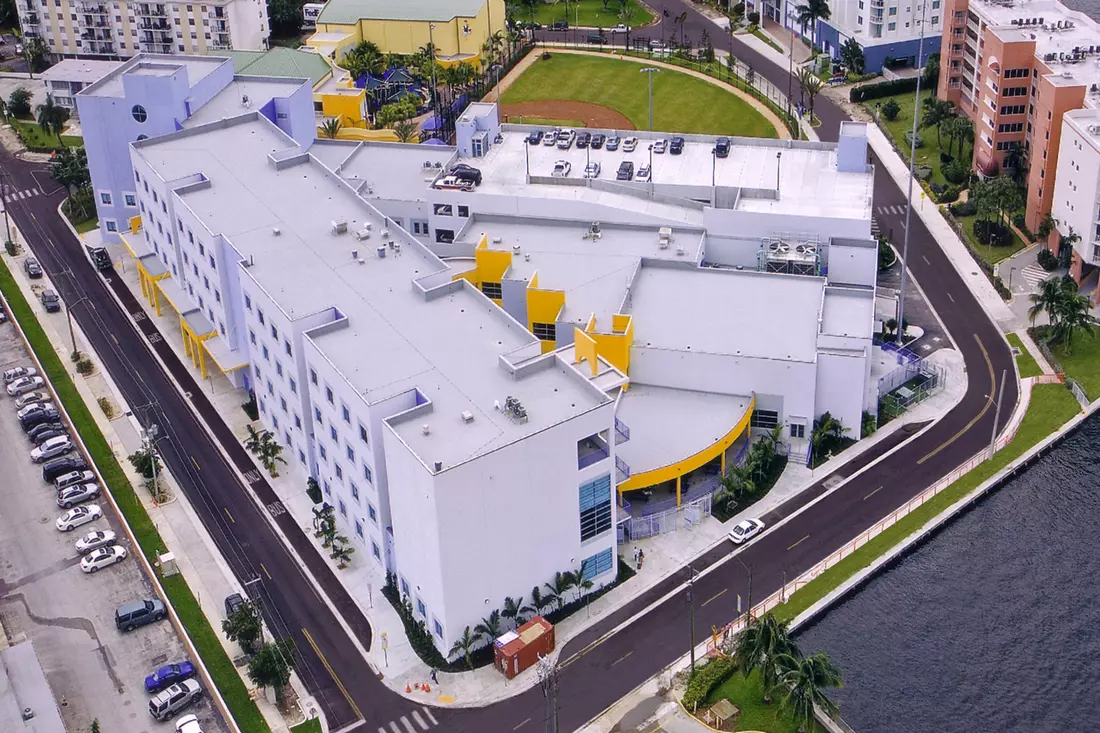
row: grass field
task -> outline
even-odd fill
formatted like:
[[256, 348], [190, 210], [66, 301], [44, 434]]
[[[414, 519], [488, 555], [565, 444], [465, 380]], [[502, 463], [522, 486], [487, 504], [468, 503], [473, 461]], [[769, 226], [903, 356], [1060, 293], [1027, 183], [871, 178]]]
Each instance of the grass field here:
[[322, 733], [322, 727], [319, 719], [314, 718], [306, 721], [295, 726], [290, 729], [291, 733]]
[[[165, 546], [164, 542], [118, 462], [85, 403], [6, 265], [0, 260], [0, 290], [8, 304], [11, 317], [19, 322], [54, 389], [72, 420], [73, 426], [87, 446], [91, 457], [105, 480], [111, 494], [132, 530], [143, 553], [152, 561]], [[160, 579], [166, 593], [202, 658], [238, 725], [244, 733], [267, 733], [269, 728], [254, 702], [183, 577], [178, 575]]]
[[[723, 698], [729, 699], [741, 711], [732, 730], [741, 731], [766, 731], [770, 733], [797, 733], [799, 726], [782, 707], [778, 695], [774, 696], [772, 704], [765, 704], [763, 700], [764, 694], [760, 671], [754, 671], [747, 678], [737, 671], [711, 692], [707, 699], [707, 704], [712, 704]], [[814, 733], [824, 730], [820, 725], [815, 723]]]
[[[537, 61], [506, 90], [501, 101], [506, 104], [537, 100], [558, 99], [599, 104], [617, 111], [629, 118], [637, 129], [648, 129], [648, 80], [637, 63], [593, 56], [554, 54], [550, 59]], [[662, 69], [653, 80], [654, 129], [659, 131], [778, 138], [777, 130], [758, 111], [737, 96], [703, 80], [668, 69]]]
[[[1015, 437], [1006, 447], [959, 479], [793, 594], [787, 603], [776, 608], [774, 612], [777, 618], [789, 620], [794, 618], [912, 534], [929, 521], [995, 474], [1077, 414], [1080, 408], [1075, 398], [1062, 384], [1034, 385], [1027, 412]], [[1100, 356], [1100, 346], [1093, 353], [1094, 364]]]
[[508, 122], [516, 124], [534, 125], [548, 127], [560, 127], [581, 128], [586, 127], [586, 123], [578, 120], [557, 119], [533, 116], [517, 116], [509, 118]]
[[1052, 348], [1053, 355], [1067, 376], [1076, 380], [1084, 389], [1090, 401], [1100, 397], [1100, 333], [1094, 328], [1094, 336], [1090, 337], [1083, 333], [1076, 334], [1073, 340], [1071, 352], [1067, 354], [1063, 346], [1059, 344]]
[[19, 132], [26, 148], [36, 151], [49, 151], [56, 150], [63, 146], [68, 147], [83, 146], [83, 137], [63, 135], [59, 139], [57, 135], [45, 132], [36, 122], [24, 120], [9, 119], [13, 128]]
[[1009, 332], [1007, 339], [1010, 345], [1019, 349], [1021, 353], [1016, 356], [1016, 360], [1021, 379], [1041, 375], [1042, 371], [1036, 361], [1027, 350], [1018, 335]]
[[622, 24], [635, 28], [649, 24], [654, 19], [651, 13], [635, 0], [628, 0], [625, 14], [620, 16], [618, 0], [612, 0], [606, 9], [603, 0], [572, 0], [567, 3], [539, 3], [534, 8], [533, 14], [524, 7], [517, 12], [516, 19], [520, 21], [532, 21], [547, 25], [556, 21], [566, 20], [573, 27], [600, 27], [607, 28]]
[[[1012, 243], [1005, 246], [996, 246], [984, 245], [980, 243], [974, 231], [974, 226], [977, 221], [977, 216], [955, 216], [956, 221], [960, 224], [967, 234], [972, 251], [978, 255], [981, 259], [991, 265], [995, 264], [1010, 257], [1028, 245], [1016, 233], [1014, 229], [1009, 230], [1012, 236]], [[924, 205], [932, 205], [926, 201]]]

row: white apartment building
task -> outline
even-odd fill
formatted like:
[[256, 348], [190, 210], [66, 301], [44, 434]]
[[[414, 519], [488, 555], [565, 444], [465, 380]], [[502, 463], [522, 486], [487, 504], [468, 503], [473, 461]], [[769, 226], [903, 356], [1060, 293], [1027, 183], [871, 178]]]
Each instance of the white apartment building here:
[[[830, 0], [829, 5], [831, 14], [828, 20], [819, 21], [817, 43], [835, 59], [839, 57], [839, 49], [850, 39], [854, 39], [864, 49], [865, 71], [871, 73], [881, 72], [888, 59], [893, 58], [917, 67], [923, 66], [928, 56], [939, 51], [945, 17], [944, 0]], [[797, 3], [788, 1], [786, 5], [788, 26], [797, 28]], [[919, 38], [923, 13], [925, 37], [922, 48]], [[807, 30], [807, 37], [813, 36]]]
[[1095, 290], [1100, 262], [1100, 110], [1093, 108], [1083, 108], [1066, 112], [1063, 116], [1061, 131], [1061, 146], [1058, 157], [1051, 212], [1063, 237], [1072, 231], [1080, 239], [1072, 244], [1077, 256], [1073, 258], [1072, 273], [1077, 281], [1086, 289]]
[[63, 58], [94, 57], [125, 59], [142, 52], [160, 54], [202, 54], [210, 50], [266, 48], [270, 33], [267, 8], [265, 0], [225, 0], [202, 2], [171, 1], [150, 3], [121, 0], [16, 0], [16, 6], [23, 35], [42, 37], [53, 55]]
[[[392, 573], [443, 652], [505, 598], [582, 567], [597, 589], [617, 577], [617, 528], [630, 510], [614, 496], [670, 484], [690, 498], [698, 472], [725, 467], [727, 452], [753, 430], [782, 425], [788, 440], [805, 443], [814, 418], [827, 410], [855, 429], [863, 410], [876, 410], [878, 384], [872, 363], [877, 246], [870, 236], [872, 182], [863, 124], [844, 123], [839, 144], [736, 139], [727, 159], [712, 156], [713, 138], [688, 136], [682, 155], [650, 155], [644, 133], [635, 153], [527, 145], [528, 128], [499, 125], [493, 105], [473, 105], [460, 121], [458, 148], [319, 140], [300, 147], [275, 119], [255, 111], [190, 120], [192, 127], [131, 143], [130, 158], [142, 229], [123, 234], [151, 303], [178, 311], [189, 355], [256, 393], [261, 422], [277, 436], [294, 468], [316, 478], [342, 529], [360, 548], [356, 559]], [[458, 160], [480, 167], [483, 182], [472, 192], [446, 184], [446, 170]], [[652, 167], [651, 180], [617, 182], [612, 173], [623, 158]], [[571, 163], [572, 177], [549, 176], [556, 161]], [[578, 176], [594, 160], [606, 171], [596, 179]]]

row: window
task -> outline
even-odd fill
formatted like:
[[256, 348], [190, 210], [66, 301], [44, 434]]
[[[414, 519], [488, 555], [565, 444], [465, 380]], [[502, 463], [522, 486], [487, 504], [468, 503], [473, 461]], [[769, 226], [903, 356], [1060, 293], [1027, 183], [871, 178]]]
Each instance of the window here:
[[468, 218], [470, 216], [469, 207], [464, 205], [458, 205], [458, 217]]
[[552, 323], [533, 323], [532, 326], [533, 333], [539, 340], [554, 342], [556, 341], [556, 325]]
[[752, 414], [750, 424], [752, 428], [774, 429], [778, 424], [778, 411], [755, 409]]
[[335, 474], [337, 478], [342, 479], [343, 477], [343, 472], [342, 468], [339, 463], [334, 463]]
[[310, 378], [311, 382], [315, 387], [318, 383], [318, 379], [316, 371], [310, 367]]
[[401, 584], [402, 594], [406, 597], [410, 595], [410, 590], [408, 582], [403, 578], [401, 578]]
[[[263, 325], [265, 324], [265, 317], [263, 311], [257, 308], [257, 317], [260, 324]], [[201, 244], [200, 247], [201, 249]]]
[[124, 201], [126, 206], [132, 208], [137, 207], [137, 200], [135, 194], [124, 194]]
[[112, 198], [111, 193], [107, 192], [101, 192], [100, 197], [101, 203], [105, 205], [112, 205]]
[[212, 270], [216, 270], [216, 264], [213, 255], [209, 255], [208, 258], [210, 266]]
[[294, 417], [295, 427], [299, 429], [301, 429], [302, 425], [300, 416], [296, 413], [295, 413]]
[[326, 479], [323, 483], [323, 485], [324, 491], [326, 495], [331, 496], [331, 487], [328, 481]]
[[283, 374], [283, 369], [281, 364], [277, 359], [275, 363], [276, 368], [276, 372], [278, 376], [282, 376]]
[[1019, 97], [1028, 95], [1028, 87], [1024, 86], [1020, 87], [1011, 87], [1005, 88], [1002, 92], [1002, 97]]
[[257, 344], [255, 334], [250, 328], [249, 332], [250, 342], [253, 346]]
[[146, 109], [140, 105], [134, 105], [131, 112], [133, 117], [138, 123], [142, 123], [146, 122], [148, 115]]
[[338, 499], [338, 505], [340, 514], [345, 517], [347, 516], [347, 510], [346, 505], [343, 499]]
[[420, 598], [417, 598], [417, 610], [422, 616], [426, 616], [427, 614], [426, 606]]
[[360, 538], [364, 537], [363, 527], [360, 521], [357, 518], [355, 521], [355, 532]]
[[1000, 114], [1005, 115], [1021, 115], [1026, 113], [1026, 105], [1020, 105], [1002, 105], [1000, 108]]
[[303, 451], [299, 449], [298, 454], [300, 463], [304, 466], [306, 464], [305, 455]]
[[339, 441], [337, 432], [335, 426], [330, 426], [330, 435], [333, 442], [338, 443]]
[[117, 232], [117, 224], [115, 220], [105, 220], [105, 226], [108, 232]]
[[266, 361], [270, 361], [268, 348], [265, 344], [263, 347], [262, 345], [262, 351], [263, 357]]
[[437, 619], [433, 618], [433, 626], [434, 632], [441, 640], [443, 637], [443, 628]]
[[372, 474], [371, 470], [368, 466], [364, 464], [363, 469], [364, 477], [367, 482], [372, 483]]
[[285, 397], [280, 395], [280, 407], [284, 413], [288, 413], [288, 406]]
[[319, 447], [319, 454], [322, 460], [327, 461], [327, 451], [324, 445], [322, 443]]
[[296, 385], [296, 380], [293, 378], [289, 378], [289, 387], [291, 392], [296, 394], [297, 390]]
[[273, 385], [270, 380], [266, 380], [266, 385], [267, 391], [269, 395], [273, 395], [274, 394]]
[[204, 286], [207, 290], [210, 290], [210, 284], [209, 279], [207, 276], [203, 276]]
[[445, 229], [437, 229], [436, 232], [435, 241], [439, 243], [452, 243], [454, 240], [455, 234], [453, 230]]
[[287, 356], [292, 356], [292, 348], [290, 342], [284, 339], [284, 349]]
[[278, 341], [278, 332], [276, 326], [272, 323], [271, 329], [271, 333], [273, 340]]
[[789, 427], [789, 433], [791, 438], [805, 438], [805, 423], [791, 423]]
[[1018, 68], [1016, 69], [1009, 69], [1004, 71], [1002, 77], [1006, 79], [1021, 78], [1025, 78], [1029, 77], [1030, 73], [1029, 69], [1025, 68]]
[[592, 579], [612, 569], [613, 565], [612, 549], [608, 548], [600, 552], [585, 559], [582, 564], [583, 577], [587, 579]]
[[897, 15], [898, 8], [896, 7], [890, 7], [888, 15], [893, 16]]
[[352, 498], [358, 502], [360, 498], [359, 490], [355, 483], [351, 481], [350, 486]]
[[[376, 542], [372, 540], [371, 542], [372, 550], [372, 554], [376, 559], [381, 560], [381, 555], [380, 548]], [[426, 609], [421, 612], [426, 616]], [[420, 605], [423, 606], [422, 602]]]
[[325, 391], [327, 400], [330, 404], [334, 404], [334, 395], [332, 389], [326, 385]]
[[446, 216], [453, 216], [453, 208], [451, 204], [433, 204], [433, 212], [435, 215]]
[[429, 235], [429, 228], [428, 221], [413, 219], [411, 222], [413, 233], [417, 235]]
[[482, 292], [487, 298], [498, 300], [502, 299], [502, 288], [500, 282], [482, 282], [481, 287]]
[[891, 31], [896, 30], [896, 22], [892, 22], [888, 23], [888, 30]]
[[355, 459], [355, 453], [354, 448], [350, 445], [346, 445], [346, 455], [349, 460], [354, 461]]
[[323, 425], [322, 415], [319, 409], [315, 408], [315, 420], [319, 426]]
[[611, 489], [610, 473], [594, 480], [581, 485], [579, 489], [580, 528], [582, 542], [589, 540], [611, 529], [612, 525]]
[[1023, 131], [1024, 125], [1023, 121], [1018, 123], [1010, 123], [998, 125], [998, 133], [1018, 133]]
[[377, 514], [375, 509], [373, 505], [368, 503], [368, 515], [371, 520], [377, 524]]
[[250, 296], [246, 292], [244, 295], [244, 300], [245, 306], [247, 310], [251, 311], [252, 305]]

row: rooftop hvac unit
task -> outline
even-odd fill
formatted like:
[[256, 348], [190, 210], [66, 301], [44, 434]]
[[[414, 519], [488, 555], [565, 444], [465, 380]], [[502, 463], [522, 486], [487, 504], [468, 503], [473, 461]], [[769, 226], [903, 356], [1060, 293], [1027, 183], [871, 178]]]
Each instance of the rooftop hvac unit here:
[[351, 250], [351, 255], [353, 260], [357, 260], [358, 259], [359, 251], [358, 249], [355, 249]]
[[355, 236], [358, 241], [362, 241], [367, 240], [371, 237], [371, 232], [369, 228], [364, 227], [355, 232]]
[[439, 472], [442, 471], [443, 465], [444, 464], [440, 461], [436, 461], [435, 463], [434, 461], [434, 468], [435, 472]]
[[467, 410], [462, 412], [461, 416], [464, 423], [470, 423], [474, 420], [474, 416], [472, 412]]
[[430, 434], [430, 425], [426, 423], [421, 426], [422, 434], [426, 436]]
[[591, 223], [589, 231], [594, 234], [600, 234], [601, 230], [600, 225], [598, 221]]
[[504, 239], [500, 236], [494, 236], [491, 241], [495, 244], [501, 244], [503, 240]]
[[517, 254], [521, 251], [521, 246], [520, 244], [516, 244], [512, 246], [512, 248], [513, 252]]
[[380, 234], [381, 238], [385, 239], [389, 239], [390, 233], [388, 229], [383, 229]]
[[528, 262], [530, 261], [531, 256], [529, 253], [525, 253], [524, 256], [524, 260]]
[[281, 232], [280, 228], [278, 227], [273, 227], [271, 231], [272, 235], [275, 236], [280, 236]]
[[348, 228], [348, 224], [346, 219], [335, 219], [331, 221], [332, 232], [335, 234], [343, 234], [347, 232]]
[[242, 107], [247, 108], [251, 106], [251, 102], [248, 95], [242, 95], [241, 101]]
[[676, 249], [676, 255], [679, 256], [684, 256], [686, 252], [684, 247], [682, 246], [677, 246]]
[[376, 251], [378, 258], [385, 258], [386, 254], [386, 248], [383, 244], [377, 247]]

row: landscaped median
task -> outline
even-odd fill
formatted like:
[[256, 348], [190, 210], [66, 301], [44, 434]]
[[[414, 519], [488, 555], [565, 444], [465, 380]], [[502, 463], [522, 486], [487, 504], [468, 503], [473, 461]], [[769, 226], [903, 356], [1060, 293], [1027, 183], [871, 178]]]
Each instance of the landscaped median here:
[[[52, 386], [110, 491], [111, 495], [146, 557], [152, 565], [165, 544], [110, 448], [89, 410], [6, 264], [0, 260], [0, 290], [8, 304], [11, 317], [18, 322]], [[175, 575], [159, 579], [167, 596], [222, 696], [242, 733], [266, 733], [270, 729], [260, 712], [183, 577]]]
[[1049, 384], [1032, 386], [1029, 406], [1015, 437], [991, 459], [983, 462], [874, 537], [864, 545], [826, 570], [792, 595], [787, 602], [774, 608], [772, 612], [782, 620], [791, 621], [918, 530], [931, 520], [992, 477], [1067, 422], [1081, 410], [1071, 393], [1063, 385]]

